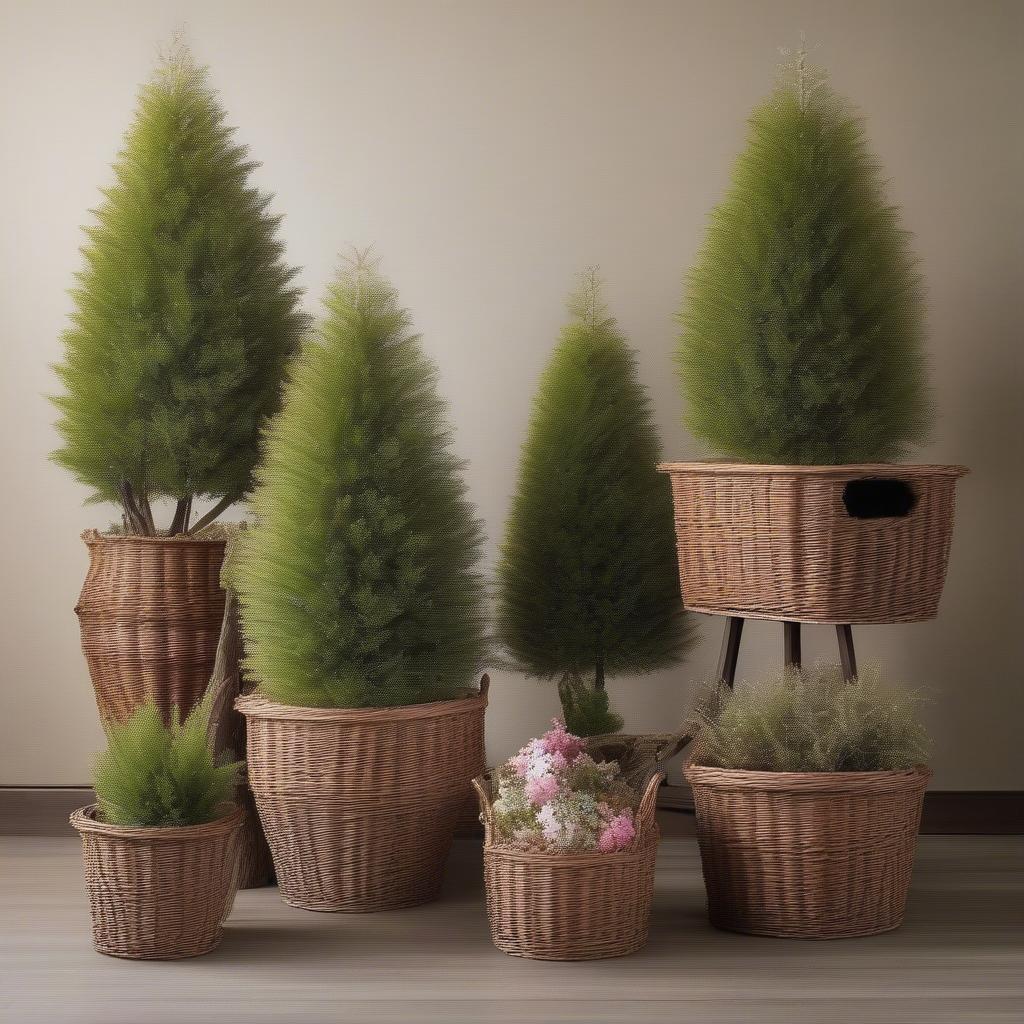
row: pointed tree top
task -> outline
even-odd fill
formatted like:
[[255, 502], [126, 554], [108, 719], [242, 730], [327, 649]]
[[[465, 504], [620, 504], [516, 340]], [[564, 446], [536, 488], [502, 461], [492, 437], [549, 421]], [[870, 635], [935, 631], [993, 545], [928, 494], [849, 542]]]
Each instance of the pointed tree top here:
[[186, 39], [186, 31], [180, 27], [173, 35], [168, 43], [158, 50], [158, 65], [154, 78], [157, 83], [170, 89], [178, 86], [195, 84], [205, 79], [206, 69], [196, 63]]
[[608, 309], [601, 297], [603, 282], [595, 265], [578, 275], [580, 285], [570, 297], [568, 303], [569, 311], [573, 316], [591, 327], [595, 327], [608, 320]]
[[779, 77], [780, 85], [795, 88], [801, 112], [806, 110], [813, 93], [827, 82], [827, 72], [820, 66], [810, 61], [805, 32], [801, 30], [799, 47], [794, 50], [787, 47], [780, 47], [779, 53], [786, 59], [779, 65]]

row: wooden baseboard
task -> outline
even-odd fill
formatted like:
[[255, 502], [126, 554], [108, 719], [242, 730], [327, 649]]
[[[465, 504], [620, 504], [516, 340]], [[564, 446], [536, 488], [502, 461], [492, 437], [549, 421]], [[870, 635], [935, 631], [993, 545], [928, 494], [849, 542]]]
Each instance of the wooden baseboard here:
[[[925, 796], [921, 827], [921, 834], [965, 834], [1024, 835], [1024, 791], [1008, 790], [1004, 791], [928, 791]], [[659, 792], [658, 805], [660, 809], [693, 814], [693, 801], [690, 786], [684, 785], [664, 785]]]
[[[967, 834], [1024, 835], [1024, 791], [931, 791], [926, 794], [921, 829], [922, 834]], [[84, 787], [0, 787], [0, 835], [71, 835], [68, 816], [72, 811], [94, 801], [92, 789]], [[661, 810], [693, 814], [693, 803], [689, 787], [684, 785], [665, 785], [659, 792], [658, 806]]]

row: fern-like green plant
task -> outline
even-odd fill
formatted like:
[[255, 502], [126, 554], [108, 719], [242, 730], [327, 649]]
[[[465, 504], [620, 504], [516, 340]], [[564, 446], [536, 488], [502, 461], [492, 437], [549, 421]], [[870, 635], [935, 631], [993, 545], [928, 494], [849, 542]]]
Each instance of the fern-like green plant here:
[[277, 231], [279, 218], [267, 211], [270, 199], [247, 183], [255, 164], [233, 137], [214, 92], [206, 85], [206, 72], [179, 46], [141, 89], [136, 115], [114, 167], [114, 184], [106, 190], [82, 250], [85, 264], [78, 278], [72, 327], [64, 335], [64, 360], [56, 369], [65, 391], [53, 399], [61, 414], [57, 425], [64, 442], [52, 457], [92, 490], [91, 500], [121, 503], [126, 531], [144, 535], [159, 533], [153, 514], [153, 499], [167, 496], [177, 501], [168, 534], [189, 532], [193, 497], [217, 498], [215, 506], [191, 527], [198, 531], [250, 488], [261, 425], [278, 408], [284, 368], [308, 322], [297, 306], [300, 292], [290, 283], [296, 271], [283, 265]]
[[716, 210], [688, 282], [678, 359], [689, 428], [710, 450], [756, 464], [831, 464], [896, 460], [926, 437], [931, 415], [922, 349], [923, 322], [920, 280], [896, 209], [888, 203], [877, 162], [869, 154], [861, 119], [828, 87], [820, 70], [809, 68], [802, 48], [774, 94], [751, 115], [747, 147], [736, 163], [732, 187]]
[[838, 666], [820, 665], [802, 671], [791, 669], [766, 682], [741, 686], [731, 693], [721, 687], [699, 704], [694, 716], [699, 732], [693, 759], [700, 764], [733, 769], [788, 772], [881, 771], [907, 769], [926, 762], [930, 746], [927, 734], [918, 717], [921, 699], [914, 694], [884, 686], [875, 670], [847, 683]]
[[250, 670], [266, 695], [284, 704], [314, 707], [376, 707], [414, 704], [457, 696], [469, 686], [485, 655], [483, 582], [476, 566], [483, 535], [466, 493], [432, 364], [427, 360], [392, 287], [365, 258], [358, 258], [327, 292], [325, 320], [294, 363], [282, 411], [269, 430], [252, 505], [257, 524], [241, 542], [234, 568]]
[[610, 708], [604, 680], [618, 674], [648, 672], [675, 664], [691, 645], [695, 634], [681, 603], [669, 482], [655, 469], [661, 454], [648, 397], [638, 376], [635, 356], [601, 301], [597, 276], [590, 271], [570, 303], [570, 317], [540, 384], [520, 461], [518, 487], [511, 506], [497, 573], [497, 637], [510, 664], [533, 676], [557, 680], [566, 725], [575, 735], [590, 736], [619, 730], [623, 719]]
[[214, 820], [222, 813], [225, 804], [232, 802], [241, 762], [217, 764], [208, 737], [211, 702], [207, 697], [196, 706], [183, 723], [175, 710], [169, 725], [165, 724], [156, 705], [151, 701], [140, 706], [127, 722], [106, 724], [108, 747], [95, 761], [94, 786], [101, 819], [114, 825], [163, 827], [196, 825]]

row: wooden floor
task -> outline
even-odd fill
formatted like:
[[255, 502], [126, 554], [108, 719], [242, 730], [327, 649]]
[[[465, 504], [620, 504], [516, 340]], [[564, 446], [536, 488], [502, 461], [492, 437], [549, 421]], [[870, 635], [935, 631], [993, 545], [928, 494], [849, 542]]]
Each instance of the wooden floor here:
[[506, 957], [490, 945], [482, 902], [479, 844], [457, 841], [443, 900], [431, 906], [371, 916], [319, 915], [285, 907], [273, 888], [240, 892], [221, 947], [205, 958], [168, 963], [125, 962], [92, 952], [77, 838], [24, 837], [0, 839], [0, 1021], [55, 1024], [201, 1024], [337, 1022], [509, 1022], [594, 1024], [756, 1022], [976, 1024], [1024, 1021], [1024, 841], [1015, 838], [923, 837], [908, 918], [902, 930], [881, 937], [820, 943], [745, 937], [714, 931], [705, 922], [699, 864], [694, 839], [675, 834], [662, 843], [651, 942], [644, 952], [619, 960], [577, 964], [537, 963]]

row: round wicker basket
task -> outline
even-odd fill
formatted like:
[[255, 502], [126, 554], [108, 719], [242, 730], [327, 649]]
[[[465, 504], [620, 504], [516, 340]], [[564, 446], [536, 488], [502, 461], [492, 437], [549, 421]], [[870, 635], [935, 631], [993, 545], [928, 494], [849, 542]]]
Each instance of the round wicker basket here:
[[953, 524], [956, 480], [968, 471], [962, 466], [876, 464], [829, 466], [773, 466], [718, 462], [664, 463], [658, 468], [670, 476], [673, 490], [681, 587], [686, 606], [694, 611], [734, 616], [843, 624], [911, 622], [935, 617], [945, 578]]
[[784, 773], [732, 770], [689, 764], [684, 770], [693, 791], [710, 922], [719, 928], [752, 934], [821, 939], [870, 935], [898, 928], [904, 917], [925, 788], [931, 773], [925, 767], [906, 771], [835, 773]]
[[184, 717], [204, 693], [210, 679], [221, 630], [225, 599], [219, 578], [226, 542], [176, 537], [105, 536], [92, 529], [82, 534], [90, 555], [89, 569], [75, 610], [80, 620], [81, 639], [102, 720], [125, 720], [148, 698], [152, 698], [167, 719], [176, 704]]
[[230, 913], [237, 885], [238, 859], [237, 840], [243, 813], [237, 807], [215, 821], [197, 826], [144, 828], [115, 826], [98, 820], [94, 804], [74, 812], [69, 821], [81, 835], [86, 884], [91, 910], [94, 947], [103, 954], [130, 959], [174, 959], [198, 956], [215, 948], [221, 939], [223, 921]]
[[484, 865], [487, 910], [494, 946], [511, 955], [543, 960], [586, 960], [616, 957], [631, 954], [646, 944], [653, 893], [654, 873], [659, 831], [655, 819], [656, 792], [663, 777], [659, 772], [650, 779], [636, 815], [637, 834], [630, 848], [616, 853], [537, 853], [506, 848], [496, 841], [489, 783], [482, 777], [475, 779], [485, 830]]
[[375, 709], [316, 709], [281, 705], [254, 694], [239, 697], [235, 705], [247, 718], [247, 760], [249, 781], [272, 855], [281, 895], [289, 905], [317, 911], [369, 912], [415, 905], [436, 899], [468, 782], [479, 769], [487, 696], [486, 689], [465, 698], [412, 706]]

